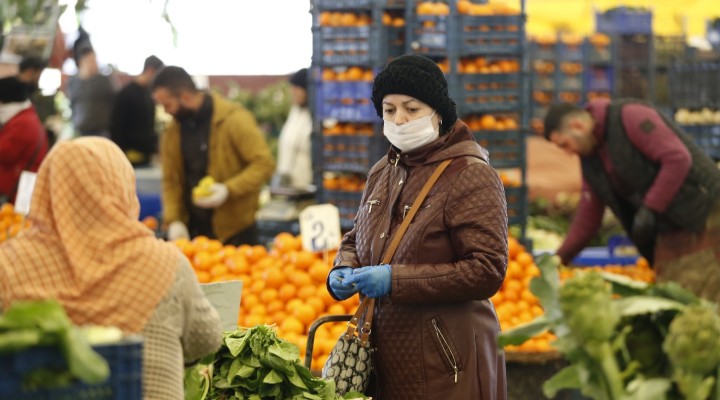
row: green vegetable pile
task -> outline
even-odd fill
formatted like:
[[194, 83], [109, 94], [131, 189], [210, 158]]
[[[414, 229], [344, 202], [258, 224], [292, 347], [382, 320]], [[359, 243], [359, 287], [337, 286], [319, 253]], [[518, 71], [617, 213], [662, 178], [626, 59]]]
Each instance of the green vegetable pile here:
[[31, 347], [42, 346], [56, 346], [60, 348], [68, 363], [68, 370], [62, 371], [42, 369], [31, 372], [24, 377], [24, 386], [27, 390], [65, 386], [71, 384], [75, 378], [87, 384], [98, 384], [107, 380], [110, 373], [107, 361], [92, 349], [81, 329], [73, 325], [61, 305], [55, 301], [29, 301], [27, 302], [15, 302], [4, 314], [0, 315], [0, 355], [20, 352]]
[[[222, 347], [216, 354], [201, 360], [199, 364], [187, 369], [185, 379], [185, 400], [225, 399], [250, 400], [336, 400], [334, 381], [314, 377], [308, 368], [301, 364], [297, 346], [279, 338], [271, 326], [259, 325], [254, 327], [225, 332]], [[358, 393], [350, 393], [342, 397], [347, 399], [366, 398]]]
[[543, 273], [531, 281], [531, 290], [539, 299], [546, 314], [527, 324], [502, 333], [499, 338], [499, 346], [520, 344], [532, 337], [547, 330], [553, 331], [558, 339], [552, 344], [571, 364], [544, 383], [542, 392], [551, 399], [562, 389], [578, 389], [585, 396], [598, 400], [673, 400], [678, 399], [697, 400], [720, 399], [720, 320], [716, 304], [699, 299], [675, 283], [650, 284], [632, 280], [626, 277], [597, 271], [578, 272], [562, 285], [558, 276], [559, 259], [544, 254], [536, 262]]

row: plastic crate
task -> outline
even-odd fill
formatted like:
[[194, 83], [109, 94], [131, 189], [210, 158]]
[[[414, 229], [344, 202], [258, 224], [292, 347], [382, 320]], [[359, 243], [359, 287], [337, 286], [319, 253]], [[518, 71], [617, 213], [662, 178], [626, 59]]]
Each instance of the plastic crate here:
[[139, 218], [144, 219], [145, 217], [152, 216], [157, 218], [161, 216], [162, 212], [162, 208], [161, 195], [158, 193], [139, 193], [137, 194], [140, 206], [140, 214]]
[[562, 43], [558, 43], [558, 59], [561, 61], [578, 61], [578, 62], [583, 60], [583, 47], [580, 45], [569, 45]]
[[613, 71], [611, 68], [597, 67], [590, 67], [584, 73], [585, 80], [584, 85], [586, 91], [601, 92], [611, 92], [613, 88]]
[[533, 90], [544, 91], [554, 91], [556, 87], [554, 76], [545, 74], [534, 73], [533, 78]]
[[459, 51], [459, 56], [486, 55], [490, 54], [503, 55], [518, 55], [522, 53], [524, 37], [521, 28], [524, 23], [524, 15], [510, 16], [468, 16], [464, 15], [459, 17], [458, 31]]
[[143, 341], [138, 338], [132, 338], [117, 344], [94, 346], [94, 350], [107, 360], [110, 368], [110, 378], [104, 383], [90, 386], [79, 381], [66, 388], [23, 391], [22, 384], [24, 374], [40, 368], [67, 369], [67, 363], [59, 348], [55, 347], [36, 347], [12, 354], [0, 355], [0, 398], [4, 400], [66, 400], [89, 399], [116, 400], [142, 400], [142, 375]]
[[587, 64], [596, 65], [610, 65], [612, 62], [612, 50], [610, 46], [605, 46], [599, 47], [595, 46], [588, 42], [587, 41], [586, 46], [585, 57], [587, 61]]
[[361, 65], [371, 65], [379, 60], [386, 46], [379, 39], [379, 30], [368, 26], [358, 27], [322, 27], [313, 27], [313, 64], [329, 66]]
[[367, 173], [372, 166], [378, 161], [387, 148], [387, 144], [384, 137], [374, 136], [348, 136], [341, 135], [337, 136], [327, 136], [323, 138], [323, 142], [321, 158], [324, 171]]
[[560, 83], [559, 88], [560, 91], [581, 91], [583, 87], [582, 79], [581, 79], [580, 75], [563, 75], [560, 79]]
[[720, 125], [699, 125], [687, 126], [680, 126], [686, 134], [702, 149], [712, 158], [717, 161], [720, 160]]
[[617, 51], [620, 62], [624, 65], [633, 65], [633, 64], [645, 66], [650, 65], [650, 56], [652, 49], [652, 36], [650, 35], [634, 34], [636, 35], [624, 36], [620, 37], [620, 39], [615, 41], [617, 47]]
[[299, 235], [300, 232], [299, 227], [299, 220], [276, 220], [258, 219], [256, 222], [258, 233], [258, 239], [259, 243], [269, 246], [277, 235], [283, 232], [288, 232], [294, 235]]
[[669, 87], [670, 91], [669, 97], [675, 107], [699, 108], [706, 107], [720, 108], [720, 60], [709, 60], [707, 61], [683, 62], [677, 62], [673, 63], [670, 69]]
[[372, 82], [358, 81], [341, 82], [327, 81], [321, 81], [316, 84], [315, 95], [316, 114], [319, 119], [335, 119], [339, 121], [350, 122], [376, 122], [378, 118], [374, 107], [370, 100], [372, 89]]
[[454, 92], [458, 94], [460, 107], [463, 114], [488, 112], [493, 111], [514, 111], [521, 107], [522, 93], [522, 83], [520, 74], [516, 73], [509, 73], [507, 74], [458, 74], [459, 88]]
[[655, 64], [661, 66], [667, 67], [675, 60], [685, 56], [686, 45], [684, 36], [657, 36], [654, 38], [655, 56]]
[[596, 31], [608, 34], [652, 34], [652, 12], [640, 12], [622, 7], [614, 9], [610, 10], [603, 13], [599, 12], [595, 13]]
[[544, 44], [540, 44], [536, 42], [529, 42], [529, 48], [530, 58], [533, 60], [545, 60], [554, 62], [558, 60], [557, 51], [557, 44], [548, 45]]
[[359, 208], [362, 197], [362, 191], [353, 192], [337, 190], [324, 190], [322, 193], [323, 202], [333, 204], [338, 207], [340, 216], [341, 230], [346, 231], [352, 228], [355, 216]]
[[489, 151], [490, 163], [496, 169], [525, 167], [525, 135], [520, 131], [479, 131], [473, 134], [478, 143]]
[[315, 7], [322, 10], [344, 10], [348, 9], [355, 10], [361, 9], [362, 10], [367, 10], [372, 8], [374, 1], [372, 0], [313, 0], [311, 4]]
[[508, 224], [511, 225], [523, 225], [526, 223], [528, 215], [527, 196], [527, 186], [522, 186], [520, 187], [505, 187], [505, 195], [507, 204]]
[[420, 16], [416, 16], [411, 23], [414, 36], [414, 41], [409, 45], [415, 53], [424, 55], [430, 57], [443, 57], [447, 55], [448, 41], [448, 17], [444, 15], [436, 16], [429, 16], [424, 15]]

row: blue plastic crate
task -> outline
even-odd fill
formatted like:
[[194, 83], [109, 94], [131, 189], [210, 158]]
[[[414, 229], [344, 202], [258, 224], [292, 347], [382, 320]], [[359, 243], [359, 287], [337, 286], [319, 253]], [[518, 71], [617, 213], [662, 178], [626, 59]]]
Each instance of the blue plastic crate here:
[[684, 132], [702, 149], [712, 158], [715, 160], [720, 160], [720, 125], [687, 125], [681, 127]]
[[585, 91], [602, 92], [611, 92], [613, 88], [613, 72], [612, 68], [594, 67], [584, 70], [584, 75], [585, 83], [584, 81]]
[[358, 65], [369, 65], [373, 63], [382, 51], [384, 44], [380, 43], [377, 31], [368, 26], [360, 27], [322, 27], [313, 27], [313, 52], [314, 64], [331, 66]]
[[0, 398], [4, 400], [62, 400], [91, 399], [114, 400], [142, 400], [142, 370], [143, 344], [142, 339], [127, 339], [118, 344], [94, 346], [94, 350], [107, 360], [110, 368], [110, 377], [105, 383], [94, 385], [87, 385], [79, 381], [66, 388], [29, 391], [23, 391], [22, 382], [24, 374], [40, 368], [48, 368], [67, 369], [67, 363], [59, 348], [55, 347], [40, 347], [32, 348], [13, 354], [0, 355]]
[[558, 43], [558, 59], [561, 61], [578, 61], [578, 62], [583, 60], [583, 49], [581, 45], [575, 46], [568, 45], [563, 43]]
[[521, 27], [524, 23], [525, 15], [509, 16], [463, 16], [459, 17], [458, 31], [459, 49], [459, 56], [486, 55], [491, 54], [502, 55], [521, 54], [524, 40]]
[[362, 191], [353, 192], [337, 190], [329, 190], [325, 189], [322, 194], [322, 198], [324, 202], [333, 204], [338, 207], [341, 223], [341, 229], [345, 231], [352, 228], [355, 216], [359, 208], [363, 193]]
[[613, 255], [608, 247], [587, 247], [577, 256], [573, 260], [570, 264], [576, 266], [587, 267], [613, 265], [635, 265], [639, 257], [640, 256], [625, 256]]
[[529, 42], [529, 51], [531, 60], [543, 60], [556, 62], [558, 58], [556, 53], [557, 51], [557, 44], [540, 44], [536, 42]]
[[378, 119], [375, 109], [370, 100], [372, 89], [372, 82], [358, 81], [343, 82], [325, 81], [321, 81], [316, 84], [315, 97], [316, 113], [320, 119], [336, 119], [340, 121], [353, 122], [376, 122]]
[[609, 10], [604, 13], [596, 12], [595, 18], [596, 24], [596, 31], [608, 34], [652, 34], [652, 12], [640, 12], [625, 8], [620, 7], [615, 9]]
[[438, 16], [426, 15], [417, 16], [411, 22], [415, 40], [411, 43], [411, 47], [415, 53], [421, 54], [432, 57], [441, 57], [447, 55], [448, 41], [448, 16], [442, 15]]
[[373, 0], [313, 0], [312, 2], [313, 6], [321, 10], [342, 10], [346, 9], [357, 10], [367, 10], [371, 9], [373, 4]]
[[162, 206], [161, 197], [160, 193], [139, 193], [137, 194], [140, 206], [140, 219], [143, 219], [149, 216], [152, 216], [158, 218], [162, 215]]
[[479, 113], [493, 111], [512, 111], [517, 109], [521, 106], [522, 90], [522, 83], [520, 74], [516, 73], [511, 73], [507, 74], [458, 74], [459, 86], [455, 92], [461, 105], [461, 110], [462, 114]]
[[372, 166], [376, 163], [387, 149], [387, 143], [385, 137], [375, 136], [344, 136], [327, 136], [323, 138], [323, 145], [321, 157], [323, 170], [329, 171], [367, 173]]
[[508, 224], [511, 225], [518, 225], [525, 224], [528, 216], [527, 197], [527, 186], [522, 186], [520, 187], [505, 187], [505, 195], [507, 204]]
[[489, 151], [490, 164], [495, 168], [499, 169], [508, 168], [516, 168], [525, 166], [525, 135], [520, 131], [486, 131], [474, 131], [474, 136], [478, 143]]

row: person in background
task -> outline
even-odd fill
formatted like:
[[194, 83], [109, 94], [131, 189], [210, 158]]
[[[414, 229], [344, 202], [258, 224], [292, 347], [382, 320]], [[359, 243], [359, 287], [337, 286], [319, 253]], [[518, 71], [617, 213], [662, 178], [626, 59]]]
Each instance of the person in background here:
[[108, 77], [100, 73], [95, 51], [88, 45], [78, 47], [75, 58], [78, 69], [78, 74], [70, 78], [67, 85], [67, 90], [72, 113], [72, 121], [76, 131], [81, 136], [98, 136], [109, 137], [109, 127], [115, 92], [112, 82]]
[[35, 56], [27, 56], [20, 61], [19, 67], [18, 79], [28, 85], [30, 89], [30, 100], [34, 106], [40, 120], [44, 125], [48, 139], [48, 144], [51, 148], [57, 139], [57, 135], [48, 124], [50, 117], [57, 115], [57, 110], [55, 104], [55, 95], [44, 95], [40, 90], [39, 84], [40, 78], [47, 65], [45, 61], [39, 57]]
[[20, 176], [23, 171], [37, 171], [48, 150], [48, 141], [46, 133], [29, 98], [29, 86], [15, 77], [0, 78], [0, 141], [0, 202], [6, 201], [14, 202]]
[[[259, 194], [274, 172], [275, 164], [264, 136], [252, 114], [240, 105], [229, 101], [220, 95], [199, 90], [190, 75], [182, 68], [175, 66], [167, 66], [158, 73], [152, 85], [153, 97], [174, 118], [161, 137], [160, 153], [162, 168], [162, 195], [163, 217], [168, 226], [168, 240], [201, 235], [219, 239], [228, 244], [258, 244], [255, 215], [259, 207]], [[193, 196], [193, 190], [206, 175], [214, 179], [209, 194], [201, 197]]]
[[139, 221], [139, 202], [135, 192], [135, 177], [133, 169], [120, 149], [108, 139], [97, 137], [85, 137], [57, 143], [39, 170], [28, 217], [32, 225], [24, 234], [0, 245], [0, 311], [9, 308], [15, 301], [54, 299], [61, 303], [74, 325], [115, 326], [127, 334], [141, 334], [144, 338], [143, 363], [143, 399], [174, 400], [183, 398], [184, 366], [216, 351], [221, 344], [222, 332], [219, 315], [203, 294], [188, 260], [174, 245], [155, 238], [154, 233]]
[[162, 61], [154, 55], [145, 59], [142, 73], [121, 89], [117, 94], [112, 111], [110, 129], [111, 138], [126, 154], [132, 165], [136, 167], [149, 165], [153, 155], [157, 153], [158, 136], [155, 130], [155, 104], [150, 93], [150, 85], [156, 74], [163, 66]]
[[313, 184], [313, 175], [311, 151], [312, 116], [308, 106], [308, 94], [307, 90], [308, 68], [303, 68], [290, 77], [290, 91], [292, 104], [287, 118], [279, 135], [277, 169], [272, 182], [273, 186], [300, 188], [305, 188]]
[[[367, 394], [379, 399], [441, 399], [506, 400], [505, 358], [496, 343], [500, 328], [490, 297], [500, 289], [505, 276], [508, 260], [508, 222], [504, 189], [498, 174], [488, 163], [487, 151], [476, 142], [468, 126], [457, 118], [455, 103], [448, 95], [448, 85], [443, 73], [434, 61], [419, 55], [404, 55], [393, 60], [375, 77], [371, 98], [378, 115], [384, 120], [384, 134], [392, 145], [387, 155], [371, 168], [353, 229], [343, 238], [327, 282], [330, 293], [339, 301], [358, 293], [376, 299], [372, 328], [372, 341], [378, 385]], [[422, 188], [439, 164], [448, 159], [453, 160], [431, 189], [400, 242], [390, 264], [379, 265], [397, 229]]]
[[646, 103], [636, 100], [591, 100], [584, 109], [568, 103], [552, 104], [545, 118], [545, 138], [569, 152], [580, 156], [583, 179], [581, 200], [565, 241], [557, 251], [564, 264], [569, 264], [597, 232], [606, 206], [612, 210], [640, 252], [655, 268], [658, 281], [675, 281], [699, 295], [715, 301], [720, 301], [720, 227], [720, 172], [711, 159], [673, 122]]

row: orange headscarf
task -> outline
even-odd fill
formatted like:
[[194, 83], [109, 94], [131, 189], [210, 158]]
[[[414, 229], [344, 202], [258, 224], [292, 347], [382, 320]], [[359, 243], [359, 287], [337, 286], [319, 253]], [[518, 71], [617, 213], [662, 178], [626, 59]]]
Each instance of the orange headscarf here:
[[173, 283], [181, 255], [175, 246], [155, 238], [154, 234], [139, 221], [139, 203], [136, 193], [134, 171], [122, 151], [109, 140], [97, 137], [86, 137], [56, 144], [43, 162], [38, 173], [29, 216], [33, 226], [19, 236], [0, 245], [0, 297], [5, 308], [18, 300], [55, 299], [61, 303], [74, 323], [116, 326], [127, 332], [138, 332], [142, 330], [159, 302]]

